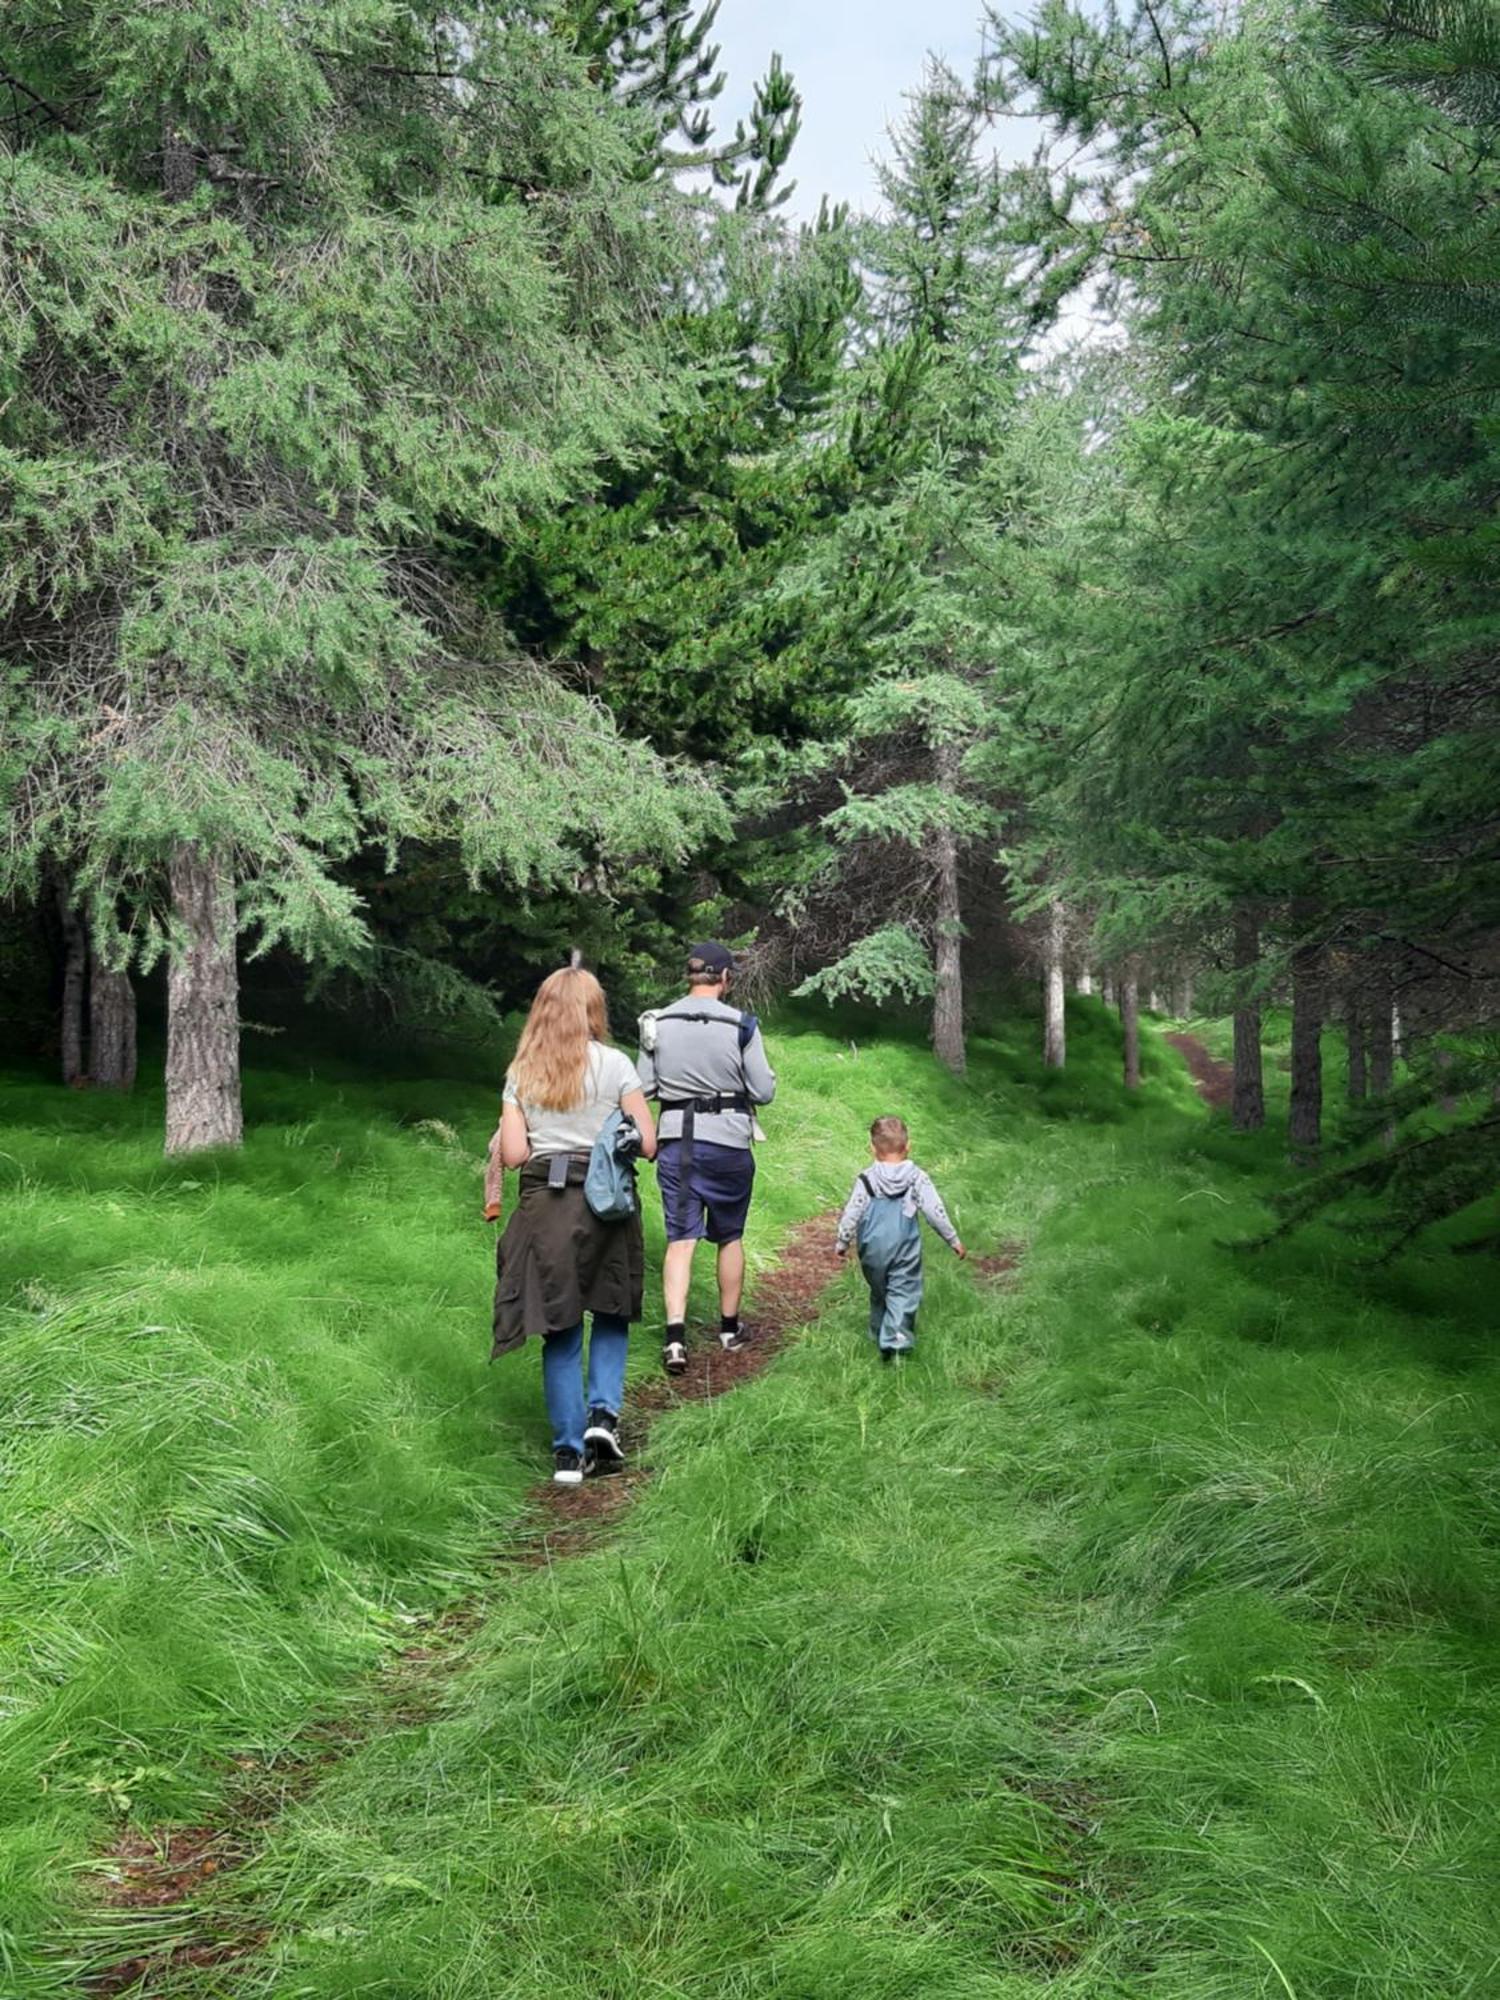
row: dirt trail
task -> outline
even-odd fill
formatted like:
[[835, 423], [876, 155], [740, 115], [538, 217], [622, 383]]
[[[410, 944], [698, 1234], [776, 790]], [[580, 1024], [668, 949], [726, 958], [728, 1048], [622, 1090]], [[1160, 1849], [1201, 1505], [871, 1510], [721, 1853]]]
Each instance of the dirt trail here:
[[[226, 1917], [194, 1905], [207, 1889], [251, 1860], [266, 1830], [289, 1804], [309, 1793], [333, 1766], [379, 1732], [422, 1726], [440, 1711], [444, 1683], [463, 1665], [465, 1643], [485, 1618], [488, 1594], [456, 1602], [430, 1618], [419, 1640], [402, 1650], [375, 1675], [366, 1701], [346, 1705], [358, 1719], [319, 1726], [271, 1768], [252, 1758], [241, 1759], [227, 1781], [223, 1822], [124, 1834], [101, 1856], [96, 1868], [101, 1885], [91, 1928], [112, 1932], [122, 1956], [83, 1980], [81, 1991], [94, 1996], [151, 1993], [176, 1974], [234, 1963], [265, 1945], [265, 1931], [226, 1928]], [[524, 1515], [494, 1554], [497, 1571], [513, 1574], [586, 1552], [600, 1543], [653, 1473], [643, 1454], [654, 1418], [681, 1403], [718, 1397], [766, 1369], [792, 1331], [809, 1322], [842, 1267], [833, 1250], [834, 1211], [800, 1224], [786, 1240], [778, 1264], [755, 1284], [747, 1319], [753, 1343], [736, 1354], [724, 1354], [711, 1333], [694, 1345], [687, 1375], [635, 1387], [622, 1429], [630, 1462], [624, 1473], [563, 1490], [546, 1481], [532, 1489]]]
[[1186, 1032], [1170, 1032], [1164, 1039], [1182, 1054], [1197, 1089], [1207, 1103], [1216, 1107], [1228, 1107], [1233, 1101], [1233, 1069], [1231, 1064], [1211, 1054], [1201, 1041]]

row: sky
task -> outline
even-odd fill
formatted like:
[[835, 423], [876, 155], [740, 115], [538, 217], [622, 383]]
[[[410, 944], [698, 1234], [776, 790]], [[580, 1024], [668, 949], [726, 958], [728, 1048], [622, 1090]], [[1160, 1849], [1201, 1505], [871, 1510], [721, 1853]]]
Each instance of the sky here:
[[[747, 105], [773, 51], [781, 54], [804, 98], [803, 124], [789, 170], [797, 185], [789, 207], [795, 217], [813, 217], [823, 194], [857, 208], [872, 208], [878, 199], [871, 159], [885, 148], [886, 129], [903, 114], [903, 94], [918, 84], [927, 51], [943, 54], [961, 77], [969, 77], [980, 48], [984, 0], [723, 0], [714, 33], [728, 81], [719, 103], [721, 128], [729, 129]], [[1029, 152], [1035, 135], [1001, 125], [996, 136], [1009, 158]]]

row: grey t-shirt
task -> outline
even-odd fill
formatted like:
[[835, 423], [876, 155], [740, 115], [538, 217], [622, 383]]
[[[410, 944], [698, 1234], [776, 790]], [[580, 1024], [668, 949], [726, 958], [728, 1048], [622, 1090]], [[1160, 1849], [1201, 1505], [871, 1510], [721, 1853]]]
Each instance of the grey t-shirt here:
[[[771, 1103], [777, 1086], [758, 1027], [742, 1051], [739, 1039], [740, 1010], [722, 1001], [691, 993], [642, 1021], [643, 1039], [654, 1017], [655, 1048], [642, 1047], [637, 1063], [647, 1096], [664, 1100], [744, 1094], [757, 1106]], [[695, 1113], [695, 1141], [749, 1149], [754, 1135], [754, 1114], [731, 1110], [721, 1113]], [[658, 1134], [664, 1141], [681, 1138], [682, 1112], [661, 1111]], [[710, 1015], [707, 1021], [680, 1020], [681, 1015]]]
[[642, 1079], [625, 1053], [598, 1042], [590, 1041], [583, 1095], [576, 1105], [565, 1110], [545, 1109], [523, 1102], [508, 1077], [502, 1094], [506, 1103], [519, 1105], [525, 1118], [532, 1157], [589, 1152], [607, 1118], [629, 1092], [642, 1090]]

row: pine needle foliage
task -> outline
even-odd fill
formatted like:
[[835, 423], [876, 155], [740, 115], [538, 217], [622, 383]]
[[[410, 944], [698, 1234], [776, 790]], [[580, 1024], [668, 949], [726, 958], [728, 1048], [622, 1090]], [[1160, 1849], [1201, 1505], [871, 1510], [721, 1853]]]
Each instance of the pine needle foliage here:
[[48, 859], [74, 878], [105, 934], [124, 910], [151, 952], [163, 939], [163, 859], [183, 843], [213, 854], [244, 888], [241, 922], [309, 957], [356, 959], [367, 942], [361, 911], [337, 866], [363, 848], [452, 839], [469, 876], [556, 883], [594, 854], [680, 851], [706, 821], [692, 784], [619, 736], [606, 712], [572, 686], [533, 667], [458, 583], [446, 553], [456, 527], [512, 535], [525, 514], [569, 499], [649, 434], [663, 396], [653, 308], [680, 241], [670, 189], [645, 187], [633, 173], [641, 112], [600, 100], [583, 58], [544, 9], [440, 10], [368, 0], [337, 8], [216, 0], [161, 10], [23, 3], [7, 9], [2, 66], [15, 76], [0, 213], [0, 493], [1, 792], [7, 813], [0, 881], [30, 891]]

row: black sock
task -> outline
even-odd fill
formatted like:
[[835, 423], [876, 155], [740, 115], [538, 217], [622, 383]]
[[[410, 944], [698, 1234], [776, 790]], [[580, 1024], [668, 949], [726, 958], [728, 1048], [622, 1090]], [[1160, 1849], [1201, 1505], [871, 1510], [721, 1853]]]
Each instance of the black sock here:
[[667, 1321], [665, 1341], [668, 1345], [676, 1343], [685, 1345], [686, 1327], [685, 1320]]
[[731, 1314], [721, 1314], [721, 1335], [733, 1335], [738, 1334], [740, 1327], [739, 1314], [730, 1315]]

